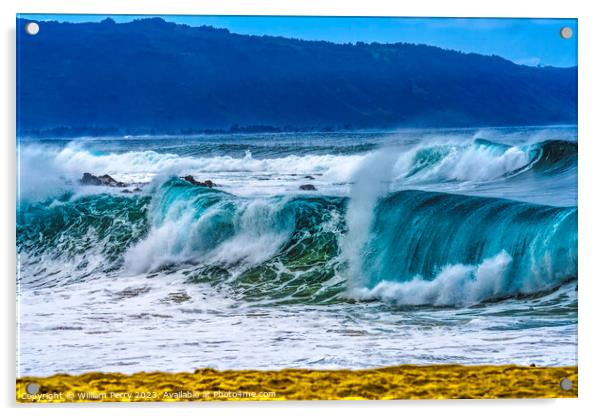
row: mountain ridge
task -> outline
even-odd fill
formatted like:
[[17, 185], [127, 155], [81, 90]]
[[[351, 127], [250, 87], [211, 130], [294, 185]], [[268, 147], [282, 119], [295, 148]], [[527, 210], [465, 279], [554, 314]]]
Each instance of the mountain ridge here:
[[577, 68], [533, 67], [517, 64], [498, 56], [488, 56], [408, 43], [337, 43], [270, 36], [243, 35], [207, 26], [194, 27], [165, 21], [159, 18], [139, 19], [126, 23], [117, 23], [111, 20], [94, 23], [40, 22], [40, 33], [34, 37], [24, 34], [23, 26], [29, 21], [21, 18], [17, 20], [18, 38], [17, 126], [20, 132], [65, 128], [106, 130], [161, 131], [228, 129], [234, 126], [267, 126], [279, 130], [421, 127], [475, 127], [493, 125], [575, 124], [577, 120]]

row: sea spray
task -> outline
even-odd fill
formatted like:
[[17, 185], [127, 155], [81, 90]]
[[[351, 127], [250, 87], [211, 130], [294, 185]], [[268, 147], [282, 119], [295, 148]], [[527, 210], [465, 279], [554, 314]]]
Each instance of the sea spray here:
[[294, 227], [294, 216], [286, 207], [287, 198], [257, 199], [236, 198], [228, 194], [188, 184], [180, 179], [174, 178], [161, 185], [155, 192], [149, 210], [149, 221], [152, 226], [147, 236], [129, 249], [125, 255], [126, 269], [134, 273], [153, 271], [168, 266], [188, 263], [205, 265], [212, 264], [232, 268], [236, 266], [245, 268], [262, 262], [279, 251], [281, 246], [289, 237]]
[[17, 147], [17, 175], [18, 179], [17, 186], [17, 202], [39, 202], [53, 196], [60, 195], [73, 190], [73, 186], [70, 185], [66, 179], [60, 165], [55, 157], [56, 151], [46, 146], [35, 144], [36, 145], [20, 146]]
[[[336, 147], [321, 149], [319, 154], [293, 153], [291, 149], [270, 148], [262, 150], [270, 156], [262, 158], [239, 144], [233, 154], [203, 154], [196, 150], [188, 152], [176, 147], [169, 147], [170, 152], [151, 150], [127, 150], [119, 152], [99, 151], [87, 148], [84, 142], [75, 142], [60, 146], [29, 142], [20, 145], [18, 150], [19, 176], [19, 199], [38, 201], [50, 197], [56, 197], [66, 192], [82, 192], [76, 184], [84, 171], [99, 175], [108, 174], [120, 181], [130, 183], [149, 183], [156, 177], [192, 175], [219, 183], [225, 190], [241, 195], [276, 195], [297, 190], [310, 176], [321, 193], [343, 195], [348, 193], [350, 183], [362, 177], [358, 172], [381, 152], [371, 147], [359, 147], [358, 152], [349, 153]], [[461, 141], [449, 139], [442, 135], [419, 143], [386, 146], [387, 157], [396, 158], [389, 178], [391, 190], [420, 189], [438, 191], [461, 190], [479, 194], [480, 189], [493, 183], [516, 186], [500, 186], [492, 196], [508, 197], [550, 204], [556, 199], [549, 195], [538, 199], [535, 195], [539, 192], [525, 192], [525, 185], [532, 187], [547, 179], [546, 188], [562, 181], [571, 187], [576, 187], [577, 143], [568, 141], [554, 140], [512, 145], [494, 142], [480, 138]], [[575, 190], [552, 194], [564, 205], [576, 203]], [[511, 181], [521, 178], [530, 179], [531, 183]], [[207, 145], [200, 142], [191, 148], [196, 149]], [[184, 154], [171, 153], [179, 150]]]
[[350, 290], [364, 286], [368, 282], [363, 274], [362, 265], [363, 260], [366, 256], [365, 245], [370, 235], [374, 216], [374, 208], [379, 198], [389, 192], [392, 171], [398, 156], [395, 152], [388, 151], [388, 149], [382, 149], [367, 156], [354, 175], [346, 215], [347, 232], [341, 243], [341, 256], [348, 266], [348, 286]]

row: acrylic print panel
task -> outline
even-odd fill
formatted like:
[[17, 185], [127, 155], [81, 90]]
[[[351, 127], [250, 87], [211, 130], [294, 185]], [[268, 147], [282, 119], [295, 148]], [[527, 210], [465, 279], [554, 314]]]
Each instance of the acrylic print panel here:
[[523, 19], [22, 15], [17, 18], [18, 199], [17, 212], [17, 401], [85, 401], [252, 400], [577, 397], [577, 21], [573, 19]]

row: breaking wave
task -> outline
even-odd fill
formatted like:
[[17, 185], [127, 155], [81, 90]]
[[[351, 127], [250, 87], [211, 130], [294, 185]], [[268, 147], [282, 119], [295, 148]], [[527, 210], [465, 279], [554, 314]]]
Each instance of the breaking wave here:
[[[21, 203], [17, 212], [17, 245], [22, 265], [21, 284], [54, 285], [83, 280], [118, 270], [134, 274], [163, 272], [186, 268], [189, 281], [214, 284], [245, 298], [265, 302], [341, 302], [375, 299], [398, 305], [463, 305], [549, 291], [577, 277], [577, 209], [544, 206], [501, 199], [418, 191], [402, 191], [375, 195], [362, 207], [370, 210], [369, 222], [350, 214], [355, 200], [342, 197], [292, 195], [261, 198], [243, 198], [222, 191], [195, 186], [176, 177], [148, 187], [143, 194], [129, 195], [111, 194], [79, 195], [67, 193], [57, 199]], [[547, 168], [553, 160], [540, 155], [530, 163]]]
[[[41, 199], [73, 189], [73, 185], [85, 170], [95, 174], [108, 174], [121, 181], [148, 183], [158, 176], [190, 174], [241, 173], [273, 175], [319, 175], [321, 180], [331, 183], [348, 183], [353, 180], [364, 162], [376, 152], [368, 147], [358, 147], [355, 154], [348, 149], [341, 153], [337, 146], [320, 154], [295, 154], [271, 152], [270, 157], [258, 158], [248, 149], [243, 157], [228, 155], [206, 157], [163, 153], [151, 150], [116, 153], [106, 153], [88, 150], [78, 145], [70, 145], [60, 149], [34, 144], [21, 146], [19, 150], [20, 180], [20, 199]], [[552, 140], [529, 144], [512, 146], [479, 139], [467, 142], [429, 142], [407, 148], [392, 147], [385, 149], [394, 159], [390, 180], [407, 187], [450, 182], [478, 182], [502, 180], [529, 174], [544, 175], [557, 175], [569, 171], [577, 171], [577, 142]]]

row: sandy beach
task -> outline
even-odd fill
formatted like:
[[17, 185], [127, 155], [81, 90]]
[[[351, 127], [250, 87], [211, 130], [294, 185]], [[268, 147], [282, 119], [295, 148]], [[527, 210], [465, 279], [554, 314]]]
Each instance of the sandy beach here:
[[[16, 402], [88, 402], [153, 401], [214, 401], [259, 400], [333, 400], [455, 399], [519, 398], [576, 398], [578, 390], [578, 370], [576, 366], [561, 367], [483, 366], [438, 365], [434, 366], [399, 366], [365, 370], [317, 370], [289, 369], [277, 371], [242, 370], [238, 371], [218, 371], [210, 369], [200, 369], [192, 373], [141, 372], [130, 375], [92, 372], [80, 375], [59, 374], [48, 377], [24, 377], [17, 380], [16, 391]], [[566, 378], [573, 384], [569, 390], [563, 390], [559, 383]]]

